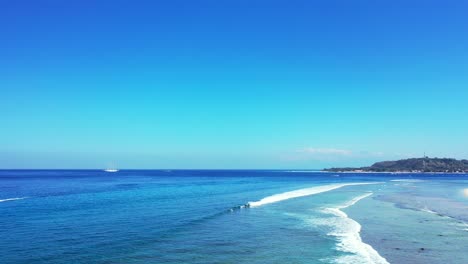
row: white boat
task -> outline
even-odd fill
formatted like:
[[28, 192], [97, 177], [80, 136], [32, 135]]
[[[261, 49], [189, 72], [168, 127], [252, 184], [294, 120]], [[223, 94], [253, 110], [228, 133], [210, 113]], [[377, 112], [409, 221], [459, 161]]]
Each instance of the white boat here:
[[110, 166], [103, 171], [108, 172], [112, 172], [110, 173], [118, 172], [119, 170], [115, 168], [115, 167], [112, 163], [111, 166]]

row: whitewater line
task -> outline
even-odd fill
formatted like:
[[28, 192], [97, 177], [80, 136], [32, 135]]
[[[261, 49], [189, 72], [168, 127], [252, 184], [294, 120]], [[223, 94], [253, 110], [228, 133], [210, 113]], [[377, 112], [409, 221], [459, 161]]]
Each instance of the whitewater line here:
[[288, 192], [277, 194], [270, 196], [264, 198], [258, 201], [252, 202], [247, 203], [246, 207], [256, 207], [264, 205], [278, 202], [294, 198], [313, 195], [320, 193], [326, 192], [347, 186], [361, 185], [376, 184], [383, 183], [381, 182], [371, 182], [365, 183], [354, 183], [332, 184], [326, 185], [296, 190]]
[[339, 210], [352, 206], [361, 200], [370, 196], [374, 194], [371, 192], [365, 194], [354, 198], [349, 201], [343, 205], [338, 207], [337, 208], [341, 209]]
[[358, 222], [348, 217], [348, 215], [344, 212], [342, 210], [355, 204], [361, 200], [372, 195], [372, 192], [354, 198], [342, 205], [336, 207], [323, 209], [324, 213], [332, 214], [338, 218], [334, 221], [326, 220], [321, 224], [330, 225], [334, 227], [334, 231], [328, 233], [328, 235], [337, 237], [338, 240], [337, 249], [343, 252], [355, 254], [353, 255], [341, 256], [336, 259], [336, 263], [357, 263], [380, 264], [389, 264], [389, 262], [383, 257], [370, 245], [363, 242], [361, 236], [360, 237], [361, 226]]
[[12, 201], [25, 199], [28, 197], [17, 197], [19, 198], [14, 198], [0, 199], [0, 202], [3, 202]]
[[394, 179], [389, 181], [394, 182], [405, 182], [412, 183], [423, 182], [426, 180], [416, 179]]

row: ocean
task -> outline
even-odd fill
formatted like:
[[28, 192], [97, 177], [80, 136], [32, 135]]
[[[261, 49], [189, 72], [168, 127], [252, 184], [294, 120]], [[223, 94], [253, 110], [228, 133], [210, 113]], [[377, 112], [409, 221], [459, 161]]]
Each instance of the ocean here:
[[0, 263], [221, 263], [361, 263], [468, 263], [468, 174], [380, 174], [328, 173], [308, 171], [246, 170], [125, 170], [115, 173], [87, 170], [1, 170], [0, 175]]

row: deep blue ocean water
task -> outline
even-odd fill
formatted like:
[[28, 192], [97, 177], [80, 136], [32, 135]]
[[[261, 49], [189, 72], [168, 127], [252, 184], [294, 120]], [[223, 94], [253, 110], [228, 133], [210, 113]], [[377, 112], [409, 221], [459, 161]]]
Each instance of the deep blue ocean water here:
[[468, 175], [423, 174], [350, 174], [291, 171], [153, 170], [120, 171], [116, 173], [86, 170], [5, 170], [0, 172], [0, 263], [321, 263], [468, 263]]

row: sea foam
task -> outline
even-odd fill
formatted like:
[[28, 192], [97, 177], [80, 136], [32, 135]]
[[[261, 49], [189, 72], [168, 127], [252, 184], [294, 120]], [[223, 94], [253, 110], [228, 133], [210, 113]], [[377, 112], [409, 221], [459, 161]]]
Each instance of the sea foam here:
[[346, 213], [341, 210], [353, 205], [362, 199], [363, 199], [373, 194], [369, 193], [354, 198], [342, 205], [336, 207], [324, 208], [322, 212], [332, 217], [311, 219], [312, 224], [320, 226], [326, 226], [332, 229], [327, 235], [335, 237], [338, 241], [336, 248], [341, 251], [349, 254], [338, 257], [333, 260], [335, 263], [358, 264], [388, 264], [388, 261], [384, 258], [371, 246], [363, 242], [360, 236], [361, 226], [358, 222], [348, 217]]
[[302, 189], [292, 191], [273, 195], [264, 198], [258, 201], [253, 202], [249, 202], [247, 205], [250, 207], [256, 207], [264, 205], [278, 202], [283, 201], [289, 199], [300, 197], [313, 195], [333, 190], [347, 186], [359, 185], [376, 184], [382, 182], [369, 182], [365, 183], [352, 183], [332, 184]]
[[396, 182], [407, 182], [411, 183], [422, 182], [425, 180], [417, 179], [394, 179], [389, 181]]
[[16, 198], [10, 198], [4, 199], [0, 199], [0, 202], [3, 202], [12, 201], [25, 199], [28, 197], [18, 197]]

